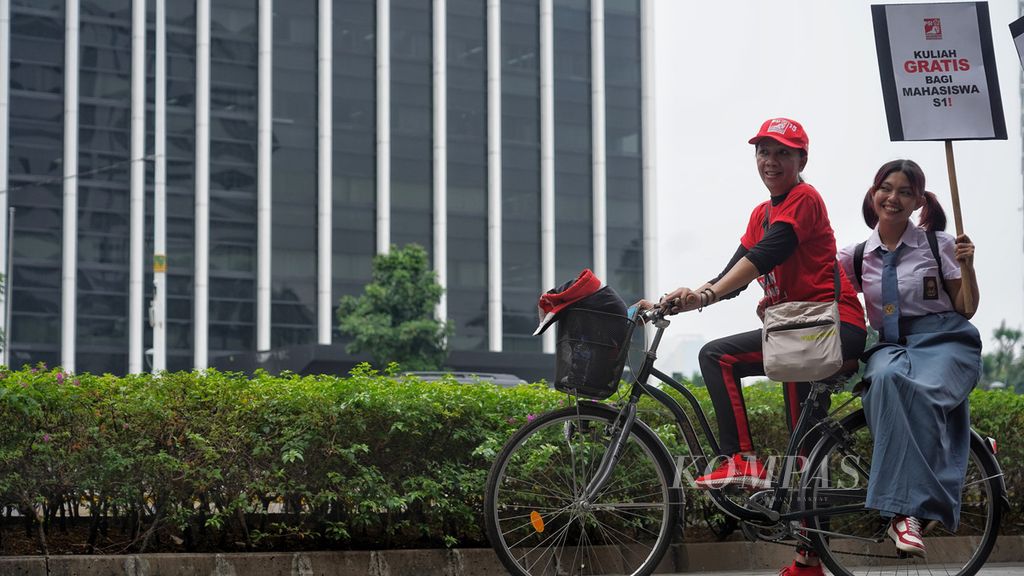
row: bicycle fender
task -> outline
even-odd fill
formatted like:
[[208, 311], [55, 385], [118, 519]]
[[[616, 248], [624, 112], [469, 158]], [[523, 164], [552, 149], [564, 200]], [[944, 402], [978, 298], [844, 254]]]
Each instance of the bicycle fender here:
[[971, 428], [971, 444], [979, 448], [973, 452], [984, 454], [988, 461], [983, 464], [994, 472], [998, 481], [999, 492], [998, 496], [1003, 505], [1003, 510], [1009, 510], [1011, 506], [1005, 484], [1005, 475], [1002, 470], [995, 455], [992, 452], [987, 443], [975, 429]]
[[[660, 453], [670, 465], [674, 485], [670, 487], [671, 504], [680, 506], [681, 511], [684, 510], [685, 498], [685, 494], [677, 478], [678, 472], [675, 460], [657, 433], [644, 422], [637, 417], [633, 424], [633, 428], [639, 428], [657, 440], [657, 448]], [[601, 402], [589, 400], [579, 400], [579, 404], [585, 404], [599, 411], [603, 411], [613, 418], [620, 414], [620, 410]]]

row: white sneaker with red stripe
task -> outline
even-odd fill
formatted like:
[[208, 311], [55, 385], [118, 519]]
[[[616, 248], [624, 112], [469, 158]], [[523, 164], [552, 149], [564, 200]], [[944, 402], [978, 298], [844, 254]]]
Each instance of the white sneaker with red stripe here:
[[887, 531], [888, 536], [893, 540], [898, 550], [911, 555], [921, 557], [925, 556], [926, 550], [921, 533], [921, 528], [919, 520], [915, 517], [899, 516], [895, 516], [892, 520]]

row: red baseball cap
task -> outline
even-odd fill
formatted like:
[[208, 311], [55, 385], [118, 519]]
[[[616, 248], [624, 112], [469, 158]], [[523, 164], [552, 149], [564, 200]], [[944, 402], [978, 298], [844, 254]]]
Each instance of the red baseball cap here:
[[557, 315], [565, 308], [595, 293], [601, 289], [601, 282], [590, 269], [584, 269], [575, 280], [568, 282], [550, 290], [541, 296], [538, 302], [539, 324], [533, 336], [541, 334], [557, 319]]
[[763, 123], [758, 133], [754, 137], [749, 140], [749, 144], [756, 144], [764, 138], [770, 138], [784, 145], [792, 148], [801, 149], [807, 152], [809, 145], [809, 141], [806, 133], [800, 123], [790, 119], [781, 117], [767, 120]]

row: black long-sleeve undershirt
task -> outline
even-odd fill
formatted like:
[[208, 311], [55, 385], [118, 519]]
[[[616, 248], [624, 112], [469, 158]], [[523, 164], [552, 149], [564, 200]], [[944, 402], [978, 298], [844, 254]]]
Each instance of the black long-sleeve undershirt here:
[[[720, 280], [741, 258], [746, 257], [755, 267], [761, 275], [766, 274], [792, 254], [798, 246], [798, 238], [791, 224], [784, 222], [776, 222], [771, 224], [763, 238], [749, 250], [741, 244], [721, 273], [708, 283], [713, 284]], [[733, 298], [747, 288], [746, 284], [727, 294], [719, 296], [720, 300]]]
[[780, 264], [794, 252], [798, 244], [798, 238], [791, 224], [784, 222], [776, 222], [771, 225], [762, 239], [750, 249], [746, 256], [755, 266], [760, 274], [766, 274], [776, 266]]

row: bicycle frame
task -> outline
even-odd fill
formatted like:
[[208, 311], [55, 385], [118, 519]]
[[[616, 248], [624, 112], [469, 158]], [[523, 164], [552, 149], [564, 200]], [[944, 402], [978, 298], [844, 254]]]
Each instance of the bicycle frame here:
[[[672, 413], [699, 470], [707, 470], [710, 460], [699, 440], [692, 421], [679, 403], [664, 391], [647, 383], [651, 375], [682, 395], [693, 409], [701, 429], [711, 449], [716, 455], [719, 451], [719, 445], [707, 417], [694, 394], [680, 383], [654, 367], [661, 339], [670, 322], [659, 315], [651, 315], [646, 318], [653, 321], [656, 331], [652, 344], [645, 352], [642, 366], [633, 381], [628, 400], [622, 408], [616, 422], [620, 423], [592, 481], [585, 491], [585, 498], [589, 499], [598, 494], [610, 478], [621, 454], [622, 447], [629, 434], [636, 419], [638, 401], [645, 394], [650, 395]], [[711, 500], [726, 514], [743, 521], [772, 524], [815, 516], [837, 515], [862, 508], [861, 504], [783, 511], [783, 506], [791, 491], [787, 481], [793, 474], [799, 448], [806, 436], [817, 428], [830, 435], [835, 435], [835, 421], [830, 418], [813, 422], [812, 409], [817, 406], [819, 395], [828, 392], [831, 386], [826, 382], [814, 382], [786, 448], [783, 469], [773, 485], [773, 505], [769, 508], [750, 502], [756, 509], [740, 506], [724, 496], [721, 490], [714, 489], [708, 490]], [[840, 410], [849, 403], [845, 403], [832, 412]]]
[[[703, 473], [722, 449], [695, 393], [654, 366], [662, 337], [670, 322], [655, 310], [628, 317], [633, 323], [651, 322], [656, 329], [625, 395], [614, 406], [577, 398], [576, 404], [547, 413], [519, 430], [504, 446], [491, 467], [485, 492], [485, 515], [488, 535], [503, 565], [515, 574], [605, 573], [605, 557], [616, 573], [649, 574], [662, 561], [673, 539], [681, 534], [686, 485], [690, 483], [692, 467]], [[970, 453], [960, 496], [969, 518], [958, 527], [930, 526], [936, 536], [960, 538], [923, 561], [886, 550], [891, 523], [867, 504], [870, 463], [874, 461], [870, 422], [864, 410], [851, 410], [858, 394], [821, 415], [829, 394], [841, 390], [846, 378], [837, 376], [810, 383], [810, 391], [790, 434], [782, 461], [767, 459], [767, 472], [755, 492], [723, 487], [706, 491], [714, 504], [725, 515], [740, 522], [746, 538], [816, 550], [833, 573], [851, 575], [921, 569], [927, 574], [934, 563], [942, 574], [972, 575], [983, 565], [996, 542], [1002, 509], [1009, 505], [994, 447], [971, 430]], [[646, 393], [669, 411], [680, 434], [673, 456], [656, 430], [645, 423], [638, 404]]]

